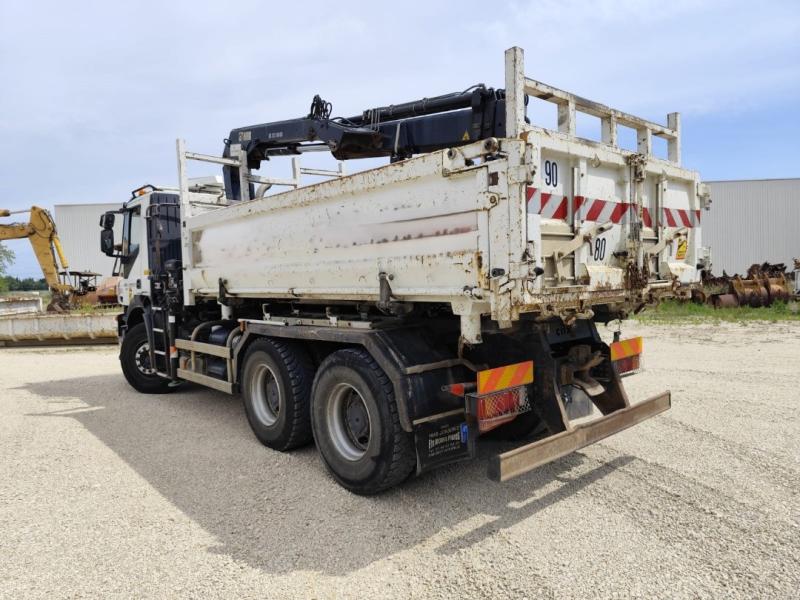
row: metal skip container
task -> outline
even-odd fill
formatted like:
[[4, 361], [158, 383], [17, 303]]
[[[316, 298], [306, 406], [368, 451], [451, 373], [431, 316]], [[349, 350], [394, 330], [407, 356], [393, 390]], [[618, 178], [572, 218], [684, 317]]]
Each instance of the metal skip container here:
[[46, 344], [115, 343], [117, 339], [117, 328], [114, 313], [57, 314], [37, 313], [35, 314], [21, 314], [12, 316], [0, 317], [0, 346], [9, 345]]

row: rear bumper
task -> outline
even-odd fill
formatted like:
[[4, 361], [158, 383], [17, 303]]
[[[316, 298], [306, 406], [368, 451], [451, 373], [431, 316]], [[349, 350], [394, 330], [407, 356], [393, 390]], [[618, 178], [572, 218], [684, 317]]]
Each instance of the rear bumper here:
[[491, 457], [489, 461], [488, 476], [495, 481], [506, 481], [603, 439], [665, 411], [671, 407], [671, 395], [668, 391], [637, 404], [616, 411], [601, 418], [540, 440]]

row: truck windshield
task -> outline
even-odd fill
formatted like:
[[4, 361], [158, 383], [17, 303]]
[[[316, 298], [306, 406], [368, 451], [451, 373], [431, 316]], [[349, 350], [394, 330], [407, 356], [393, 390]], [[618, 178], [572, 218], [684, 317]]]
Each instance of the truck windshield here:
[[140, 209], [138, 208], [125, 212], [122, 241], [122, 253], [123, 275], [126, 279], [130, 274], [138, 256], [142, 234]]

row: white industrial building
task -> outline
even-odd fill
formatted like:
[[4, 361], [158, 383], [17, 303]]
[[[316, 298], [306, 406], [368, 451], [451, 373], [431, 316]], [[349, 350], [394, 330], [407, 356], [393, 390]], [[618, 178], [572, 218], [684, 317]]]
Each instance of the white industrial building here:
[[714, 275], [721, 275], [724, 269], [729, 275], [744, 274], [753, 263], [784, 263], [791, 271], [794, 258], [800, 258], [800, 178], [786, 179], [713, 181], [709, 182], [712, 202], [710, 211], [702, 214], [702, 243], [711, 249], [712, 268]]
[[[114, 259], [106, 256], [100, 250], [100, 228], [99, 223], [100, 217], [105, 211], [117, 210], [121, 207], [121, 203], [96, 203], [94, 204], [59, 204], [54, 206], [54, 218], [58, 234], [71, 270], [90, 271], [96, 272], [104, 276], [111, 276], [114, 264]], [[121, 214], [115, 224], [115, 239], [120, 241], [121, 233]]]

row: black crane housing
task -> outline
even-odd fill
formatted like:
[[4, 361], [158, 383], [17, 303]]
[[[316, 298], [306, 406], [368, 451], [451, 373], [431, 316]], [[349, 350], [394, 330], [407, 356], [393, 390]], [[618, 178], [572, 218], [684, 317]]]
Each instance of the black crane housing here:
[[[347, 118], [331, 117], [332, 105], [315, 95], [309, 113], [306, 117], [232, 129], [225, 143], [223, 157], [233, 158], [232, 146], [239, 145], [246, 155], [249, 169], [258, 169], [262, 161], [274, 156], [294, 155], [312, 151], [328, 151], [339, 160], [379, 157], [389, 157], [393, 161], [402, 160], [417, 154], [463, 145], [480, 139], [505, 136], [505, 92], [478, 84], [462, 92], [449, 94], [365, 110], [360, 115]], [[227, 197], [235, 201], [241, 199], [238, 168], [228, 165], [223, 169]]]

